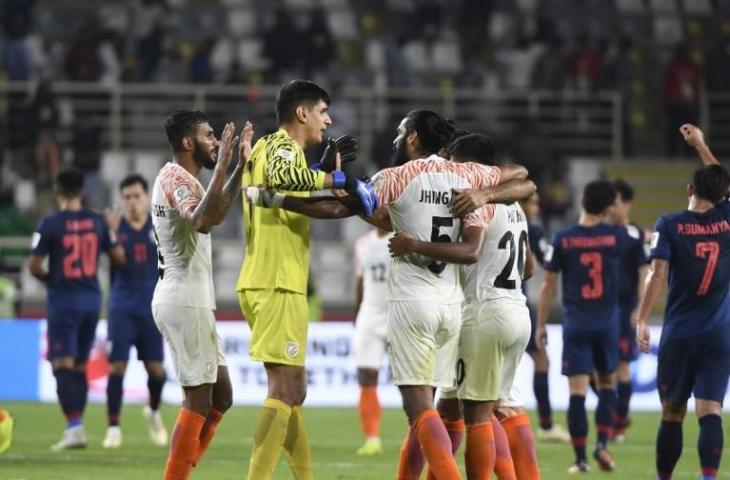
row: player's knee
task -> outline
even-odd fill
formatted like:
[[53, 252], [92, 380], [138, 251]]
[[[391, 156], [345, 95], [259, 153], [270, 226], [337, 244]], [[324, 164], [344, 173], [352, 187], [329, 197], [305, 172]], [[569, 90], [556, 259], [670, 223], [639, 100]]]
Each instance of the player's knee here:
[[456, 398], [442, 398], [438, 400], [437, 409], [440, 416], [445, 419], [449, 421], [459, 421], [462, 417], [462, 413], [459, 400]]
[[110, 374], [115, 375], [124, 375], [126, 371], [126, 364], [123, 362], [112, 362], [110, 366]]
[[670, 422], [682, 422], [686, 414], [687, 408], [686, 403], [679, 404], [668, 402], [664, 402], [662, 405], [662, 420]]
[[702, 399], [697, 399], [695, 408], [697, 417], [701, 418], [708, 415], [715, 415], [722, 416], [722, 406], [720, 402]]

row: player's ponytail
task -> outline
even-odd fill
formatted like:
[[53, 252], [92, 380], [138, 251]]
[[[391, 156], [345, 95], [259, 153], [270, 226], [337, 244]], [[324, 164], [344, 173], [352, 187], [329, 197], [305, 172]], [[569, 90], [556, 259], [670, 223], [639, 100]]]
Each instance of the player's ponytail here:
[[419, 141], [423, 154], [428, 155], [437, 154], [454, 140], [456, 129], [454, 122], [443, 118], [438, 114], [432, 110], [420, 109], [409, 112], [406, 118], [405, 128], [407, 132], [416, 132], [418, 136]]

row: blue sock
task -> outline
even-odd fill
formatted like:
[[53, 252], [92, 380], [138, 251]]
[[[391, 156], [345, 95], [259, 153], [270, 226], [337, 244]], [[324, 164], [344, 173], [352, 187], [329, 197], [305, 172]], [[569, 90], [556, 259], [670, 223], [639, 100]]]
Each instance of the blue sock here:
[[111, 426], [118, 426], [122, 403], [123, 393], [123, 383], [124, 375], [109, 374], [106, 393], [107, 393], [107, 403], [108, 425]]
[[585, 396], [581, 395], [570, 395], [569, 406], [567, 414], [568, 420], [568, 426], [576, 458], [576, 462], [585, 461], [586, 459], [585, 447], [586, 443], [586, 438], [588, 431], [588, 423], [587, 414], [585, 408]]
[[75, 427], [82, 423], [79, 398], [73, 370], [68, 368], [58, 368], [53, 371], [57, 384], [57, 393], [60, 405], [67, 420], [67, 428]]
[[82, 372], [74, 369], [73, 373], [79, 398], [79, 410], [82, 416], [84, 411], [87, 403], [88, 391], [88, 383], [85, 370]]
[[682, 422], [676, 422], [662, 421], [658, 431], [656, 443], [656, 467], [658, 480], [670, 480], [677, 462], [680, 457], [682, 452], [683, 441]]
[[617, 387], [616, 415], [615, 422], [615, 426], [619, 428], [625, 428], [627, 425], [630, 400], [633, 392], [632, 389], [632, 385], [629, 381], [628, 383], [619, 383]]
[[605, 447], [613, 426], [613, 417], [616, 395], [615, 391], [612, 389], [603, 389], [598, 391], [598, 403], [595, 412], [595, 420], [597, 427], [597, 447]]
[[721, 417], [717, 415], [711, 414], [699, 418], [699, 434], [697, 447], [699, 453], [701, 468], [701, 480], [714, 480], [716, 477], [722, 453], [723, 445], [723, 435]]
[[536, 400], [540, 424], [541, 429], [551, 429], [553, 425], [552, 412], [549, 396], [548, 372], [536, 371], [535, 370], [533, 380], [533, 388]]
[[166, 375], [164, 374], [160, 377], [155, 377], [149, 376], [147, 385], [149, 392], [149, 405], [152, 410], [158, 410], [161, 402], [161, 397], [163, 388], [166, 382]]

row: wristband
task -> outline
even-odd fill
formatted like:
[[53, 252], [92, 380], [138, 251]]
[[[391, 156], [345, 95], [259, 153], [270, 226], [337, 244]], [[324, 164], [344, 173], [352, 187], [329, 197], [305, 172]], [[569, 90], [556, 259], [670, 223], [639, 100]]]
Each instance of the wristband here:
[[338, 189], [343, 189], [345, 186], [347, 178], [346, 174], [343, 171], [336, 170], [331, 173], [333, 178], [333, 188]]
[[276, 208], [280, 208], [286, 196], [285, 194], [278, 192], [276, 192], [273, 197], [272, 200], [272, 207]]

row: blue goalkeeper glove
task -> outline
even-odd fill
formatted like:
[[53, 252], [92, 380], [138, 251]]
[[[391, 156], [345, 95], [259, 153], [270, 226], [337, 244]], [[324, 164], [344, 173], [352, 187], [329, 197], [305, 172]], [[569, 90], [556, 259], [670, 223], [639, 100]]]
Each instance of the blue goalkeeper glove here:
[[371, 183], [356, 178], [354, 191], [348, 192], [357, 197], [363, 209], [363, 215], [366, 217], [370, 217], [379, 206], [379, 205], [376, 193]]

